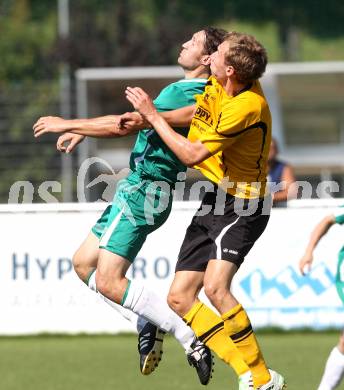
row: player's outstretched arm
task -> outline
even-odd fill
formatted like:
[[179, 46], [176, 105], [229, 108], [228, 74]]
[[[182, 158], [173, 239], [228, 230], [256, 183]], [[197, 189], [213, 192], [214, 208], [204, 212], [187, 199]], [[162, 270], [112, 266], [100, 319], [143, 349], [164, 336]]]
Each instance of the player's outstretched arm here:
[[175, 154], [183, 164], [190, 167], [208, 158], [211, 154], [205, 146], [200, 141], [192, 142], [186, 138], [174, 131], [166, 121], [157, 111], [151, 99], [142, 89], [137, 87], [135, 88], [127, 87], [126, 92], [126, 97], [132, 104], [137, 111], [153, 126], [160, 136], [161, 138]]
[[310, 239], [305, 252], [303, 256], [299, 262], [299, 267], [300, 271], [303, 275], [310, 270], [313, 262], [313, 252], [318, 243], [322, 237], [326, 234], [329, 229], [335, 222], [335, 215], [330, 215], [321, 220], [320, 222], [311, 233]]
[[58, 139], [56, 144], [57, 150], [63, 153], [67, 154], [73, 152], [77, 145], [83, 141], [85, 137], [85, 136], [77, 134], [67, 132], [67, 133], [62, 134]]
[[89, 119], [78, 119], [68, 120], [58, 117], [53, 117], [51, 116], [39, 118], [33, 127], [34, 131], [34, 136], [37, 137], [47, 133], [60, 133], [71, 132], [82, 135], [99, 138], [113, 138], [127, 135], [138, 131], [134, 128], [128, 129], [119, 129], [118, 123], [119, 115], [109, 115], [101, 117]]
[[175, 110], [163, 112], [159, 114], [166, 120], [166, 121], [170, 126], [175, 127], [189, 127], [196, 110], [196, 105], [194, 104], [195, 105], [186, 106]]
[[[195, 112], [195, 105], [190, 105], [174, 110], [159, 113], [166, 121], [170, 126], [175, 127], [189, 127], [192, 119]], [[135, 128], [140, 130], [146, 128], [151, 127], [151, 123], [146, 120], [139, 112], [128, 112], [123, 114], [119, 118], [119, 127], [124, 130], [126, 129], [129, 130]]]

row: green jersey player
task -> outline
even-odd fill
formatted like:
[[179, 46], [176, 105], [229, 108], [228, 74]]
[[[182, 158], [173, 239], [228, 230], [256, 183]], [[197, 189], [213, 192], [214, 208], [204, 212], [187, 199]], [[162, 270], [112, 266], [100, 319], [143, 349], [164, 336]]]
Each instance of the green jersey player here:
[[[164, 332], [171, 332], [183, 346], [187, 354], [188, 360], [197, 370], [201, 383], [207, 384], [210, 378], [212, 361], [210, 351], [205, 345], [194, 338], [194, 334], [157, 294], [135, 281], [126, 279], [126, 273], [146, 239], [147, 235], [162, 225], [170, 214], [172, 198], [170, 192], [176, 181], [179, 172], [184, 172], [185, 168], [154, 131], [150, 128], [140, 131], [130, 160], [131, 173], [117, 187], [113, 203], [108, 207], [73, 257], [74, 268], [79, 277], [93, 290], [98, 292], [105, 301], [127, 318], [137, 322], [141, 337], [139, 345], [141, 370], [144, 375], [153, 371], [161, 356], [161, 342]], [[210, 54], [214, 52], [226, 34], [223, 30], [207, 28], [194, 34], [190, 40], [183, 44], [178, 60], [185, 73], [185, 78], [166, 87], [154, 101], [155, 105], [160, 112], [165, 112], [193, 104], [195, 94], [202, 93], [209, 75]], [[84, 136], [103, 137], [113, 137], [126, 135], [125, 131], [118, 128], [116, 115], [91, 119], [67, 120], [56, 117], [41, 117], [34, 126], [34, 133], [36, 137], [48, 132], [65, 133], [58, 139], [58, 150], [71, 152]], [[186, 136], [188, 129], [180, 128], [177, 131]]]
[[[333, 348], [328, 358], [322, 378], [318, 390], [333, 390], [339, 385], [344, 375], [344, 332], [342, 332], [339, 339], [338, 345]], [[318, 223], [311, 234], [311, 236], [305, 252], [299, 263], [299, 269], [303, 275], [311, 268], [313, 261], [313, 252], [319, 241], [328, 231], [335, 224], [344, 225], [344, 214], [342, 213], [336, 216], [334, 215], [329, 215], [324, 218]], [[344, 245], [338, 253], [338, 260], [336, 282], [337, 291], [342, 301], [344, 302], [343, 288], [344, 282], [341, 277], [341, 269], [344, 257]]]
[[[174, 188], [179, 173], [187, 169], [164, 144], [157, 133], [152, 129], [146, 129], [139, 132], [135, 145], [130, 158], [130, 164], [131, 174], [120, 182], [112, 205], [107, 208], [98, 222], [93, 228], [93, 232], [100, 240], [100, 247], [123, 257], [133, 262], [146, 239], [147, 235], [160, 227], [166, 220], [170, 214], [172, 203], [171, 189]], [[196, 78], [192, 79], [183, 79], [164, 88], [154, 102], [158, 110], [162, 112], [187, 106], [193, 103], [195, 94], [204, 89], [207, 80], [203, 78]], [[187, 134], [188, 129], [179, 127], [178, 132]], [[117, 218], [120, 218], [117, 225], [111, 223]]]
[[[117, 189], [113, 203], [106, 210], [92, 230], [95, 235], [100, 239], [100, 247], [123, 257], [133, 262], [146, 239], [147, 235], [161, 226], [167, 219], [171, 211], [172, 201], [171, 191], [174, 187], [179, 173], [187, 169], [164, 144], [156, 132], [152, 129], [146, 129], [139, 132], [135, 145], [130, 158], [130, 165], [131, 173], [119, 183]], [[171, 84], [164, 88], [154, 101], [155, 106], [161, 112], [177, 109], [194, 103], [194, 95], [203, 90], [207, 81], [205, 78], [194, 78], [192, 79], [184, 79]], [[178, 128], [178, 133], [187, 134], [188, 128]], [[119, 218], [118, 224], [111, 223], [117, 218]]]

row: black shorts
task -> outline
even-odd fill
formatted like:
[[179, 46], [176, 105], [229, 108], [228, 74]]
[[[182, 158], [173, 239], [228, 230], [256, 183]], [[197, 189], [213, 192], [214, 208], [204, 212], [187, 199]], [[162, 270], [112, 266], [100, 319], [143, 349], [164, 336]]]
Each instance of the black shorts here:
[[271, 207], [271, 197], [269, 196], [264, 198], [251, 200], [245, 199], [240, 199], [222, 191], [216, 187], [215, 192], [207, 192], [205, 195], [199, 208], [186, 232], [185, 238], [181, 247], [176, 266], [176, 271], [205, 271], [208, 261], [212, 259], [220, 259], [229, 261], [235, 264], [239, 268], [247, 254], [265, 229], [269, 219]]

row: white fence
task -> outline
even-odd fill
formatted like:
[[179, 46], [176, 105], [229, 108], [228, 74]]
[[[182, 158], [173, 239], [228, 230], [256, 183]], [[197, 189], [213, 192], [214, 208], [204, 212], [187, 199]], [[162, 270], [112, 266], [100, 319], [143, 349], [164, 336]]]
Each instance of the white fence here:
[[[43, 332], [91, 333], [129, 331], [134, 328], [115, 313], [80, 281], [73, 272], [71, 262], [72, 255], [97, 219], [105, 205], [97, 203], [81, 205], [0, 205], [1, 224], [0, 229], [1, 242], [0, 251], [0, 307], [1, 313], [0, 334], [25, 334]], [[237, 275], [234, 290], [238, 298], [248, 311], [254, 326], [278, 326], [289, 328], [308, 326], [315, 328], [342, 326], [343, 307], [337, 295], [334, 283], [337, 261], [337, 253], [344, 242], [343, 227], [335, 226], [320, 243], [316, 251], [314, 268], [306, 278], [299, 274], [297, 266], [311, 231], [316, 223], [325, 215], [339, 210], [318, 205], [314, 207], [274, 209], [267, 230], [250, 253]], [[149, 237], [128, 275], [132, 278], [142, 279], [152, 288], [166, 294], [174, 273], [175, 260], [187, 226], [197, 206], [194, 202], [184, 203], [175, 202], [172, 214], [166, 224]]]

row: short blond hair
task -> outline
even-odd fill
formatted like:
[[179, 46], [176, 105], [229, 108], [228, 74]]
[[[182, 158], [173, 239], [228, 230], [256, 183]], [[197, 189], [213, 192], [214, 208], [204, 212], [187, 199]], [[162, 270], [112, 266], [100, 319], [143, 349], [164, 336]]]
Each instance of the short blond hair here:
[[235, 32], [229, 32], [225, 39], [229, 44], [229, 48], [226, 57], [226, 64], [231, 66], [234, 68], [237, 81], [241, 83], [248, 83], [258, 79], [262, 76], [265, 71], [268, 60], [266, 50], [261, 43], [260, 43], [251, 35]]

